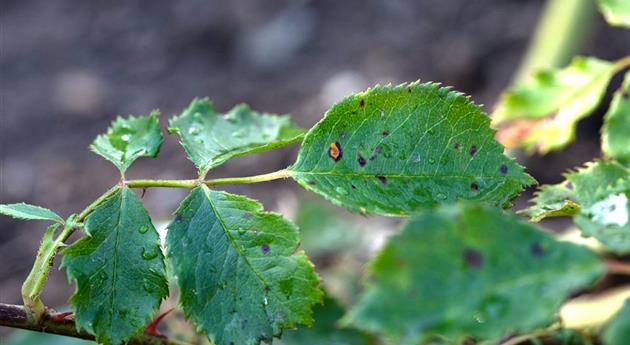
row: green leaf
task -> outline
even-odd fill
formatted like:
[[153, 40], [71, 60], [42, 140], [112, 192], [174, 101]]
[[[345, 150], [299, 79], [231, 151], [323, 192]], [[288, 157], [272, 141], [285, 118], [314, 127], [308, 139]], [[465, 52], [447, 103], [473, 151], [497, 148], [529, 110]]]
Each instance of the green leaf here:
[[609, 24], [616, 26], [621, 26], [630, 28], [630, 3], [626, 0], [598, 0], [598, 4], [601, 11]]
[[304, 130], [291, 123], [289, 117], [257, 113], [244, 104], [238, 105], [222, 116], [214, 110], [212, 103], [206, 99], [195, 99], [183, 113], [169, 121], [169, 132], [177, 134], [189, 158], [196, 166], [202, 175], [212, 168], [217, 167], [232, 158], [269, 150], [277, 148], [301, 141]]
[[385, 247], [369, 265], [370, 274], [365, 293], [344, 320], [364, 329], [381, 333], [394, 343], [414, 345], [439, 336], [454, 342], [472, 337], [479, 341], [487, 340], [496, 342], [508, 335], [528, 332], [548, 325], [556, 320], [559, 307], [572, 292], [588, 287], [605, 272], [604, 266], [593, 253], [578, 245], [558, 241], [531, 225], [521, 222], [514, 216], [480, 204], [459, 204], [423, 211], [410, 220], [399, 235], [391, 238]]
[[126, 119], [119, 117], [112, 123], [106, 134], [99, 135], [90, 146], [91, 150], [113, 163], [122, 173], [139, 157], [156, 157], [159, 152], [163, 139], [157, 117], [160, 112], [154, 111], [148, 116], [140, 116], [138, 117], [130, 116]]
[[461, 94], [431, 83], [420, 84], [416, 82], [408, 85], [390, 86], [379, 86], [346, 98], [332, 107], [321, 121], [310, 130], [305, 138], [296, 162], [289, 170], [292, 177], [303, 187], [322, 195], [334, 203], [354, 211], [392, 215], [408, 214], [421, 207], [461, 199], [481, 200], [492, 204], [504, 206], [526, 186], [535, 182], [517, 163], [503, 154], [503, 147], [494, 140], [494, 130], [489, 128], [489, 121], [485, 113]]
[[199, 330], [207, 333], [211, 341], [218, 345], [241, 344], [259, 344], [261, 340], [270, 341], [273, 336], [279, 336], [283, 329], [293, 328], [298, 324], [311, 324], [311, 306], [320, 301], [322, 293], [318, 288], [319, 280], [303, 251], [298, 251], [298, 231], [294, 225], [277, 214], [262, 211], [262, 205], [246, 197], [210, 190], [205, 185], [194, 189], [177, 210], [175, 220], [170, 224], [167, 239], [168, 256], [181, 291], [180, 302], [187, 317], [195, 323]]
[[560, 149], [569, 144], [574, 139], [576, 126], [579, 120], [591, 113], [599, 103], [605, 92], [609, 81], [615, 71], [615, 64], [594, 58], [576, 57], [567, 68], [558, 70], [552, 69], [540, 71], [523, 83], [516, 85], [504, 94], [493, 115], [493, 121], [497, 124], [502, 124], [498, 136], [500, 141], [508, 147], [521, 147], [529, 151], [536, 151], [543, 153]]
[[[622, 87], [616, 93], [605, 116], [602, 132], [602, 149], [604, 154], [630, 166], [630, 72], [626, 74]], [[630, 7], [630, 2], [627, 3]]]
[[532, 222], [538, 222], [543, 219], [548, 217], [573, 216], [577, 214], [581, 209], [574, 199], [574, 192], [570, 183], [561, 183], [554, 185], [544, 185], [535, 194], [535, 198], [531, 201], [535, 204], [521, 212], [527, 214]]
[[114, 194], [97, 207], [87, 218], [84, 227], [89, 236], [76, 242], [63, 251], [62, 267], [66, 268], [69, 280], [76, 279], [77, 289], [70, 301], [74, 308], [77, 327], [84, 329], [95, 335], [98, 342], [104, 344], [118, 344], [143, 331], [146, 324], [153, 316], [161, 301], [169, 293], [165, 274], [165, 267], [158, 234], [141, 202], [130, 189], [124, 188]]
[[583, 168], [565, 175], [566, 181], [557, 185], [543, 186], [532, 201], [534, 205], [523, 211], [531, 217], [534, 222], [550, 216], [574, 216], [574, 221], [584, 235], [595, 237], [610, 250], [618, 254], [630, 253], [630, 206], [630, 171], [615, 161], [598, 161], [589, 163]]
[[625, 345], [630, 344], [630, 299], [627, 299], [622, 309], [605, 325], [602, 335], [602, 340], [604, 345]]
[[46, 208], [38, 206], [28, 204], [24, 203], [18, 203], [14, 204], [0, 204], [0, 214], [12, 217], [17, 219], [28, 220], [47, 220], [63, 224], [64, 222], [63, 218], [58, 215], [54, 212]]
[[277, 345], [362, 345], [375, 344], [375, 342], [370, 336], [355, 329], [347, 328], [341, 328], [337, 322], [343, 317], [345, 312], [344, 308], [331, 298], [326, 296], [322, 305], [316, 306], [313, 311], [313, 316], [315, 323], [312, 328], [302, 327], [296, 330], [292, 330], [284, 333], [280, 341], [273, 341]]
[[594, 237], [604, 244], [609, 250], [619, 254], [630, 253], [630, 223], [629, 219], [630, 209], [630, 171], [615, 162], [596, 162], [577, 172], [566, 175], [567, 179], [572, 182], [575, 187], [575, 197], [581, 208], [581, 212], [574, 218], [575, 222], [585, 235]]

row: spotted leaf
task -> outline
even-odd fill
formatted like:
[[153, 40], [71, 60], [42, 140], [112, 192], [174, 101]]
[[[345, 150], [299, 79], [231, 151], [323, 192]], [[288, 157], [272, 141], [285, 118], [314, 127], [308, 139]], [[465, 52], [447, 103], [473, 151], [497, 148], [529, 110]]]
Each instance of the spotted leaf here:
[[436, 209], [424, 211], [411, 218], [400, 234], [392, 238], [384, 248], [370, 263], [366, 291], [344, 320], [363, 329], [379, 333], [395, 344], [416, 345], [438, 337], [453, 343], [461, 343], [466, 338], [497, 343], [506, 336], [530, 331], [547, 326], [556, 320], [558, 308], [572, 292], [588, 287], [604, 273], [604, 266], [593, 253], [578, 245], [560, 242], [529, 224], [520, 222], [516, 217], [487, 206], [467, 204], [445, 205]]
[[526, 186], [535, 182], [517, 163], [503, 154], [503, 147], [494, 140], [494, 130], [489, 128], [489, 121], [485, 113], [461, 94], [431, 83], [378, 87], [348, 97], [332, 107], [321, 121], [307, 133], [296, 162], [289, 169], [290, 175], [304, 188], [323, 195], [334, 203], [354, 211], [394, 215], [408, 214], [421, 207], [461, 199], [479, 200], [496, 205], [505, 206]]
[[154, 111], [148, 116], [130, 116], [126, 119], [120, 117], [116, 119], [108, 130], [106, 134], [99, 135], [90, 146], [91, 150], [113, 163], [123, 174], [127, 168], [139, 157], [156, 157], [159, 152], [163, 139], [157, 117], [160, 112]]
[[578, 121], [591, 113], [599, 103], [604, 94], [609, 81], [615, 71], [615, 64], [594, 58], [576, 57], [567, 68], [558, 70], [552, 69], [539, 71], [523, 83], [514, 86], [503, 95], [493, 114], [493, 122], [500, 126], [498, 138], [507, 148], [520, 147], [532, 152], [536, 151], [542, 153], [560, 149], [573, 141]]
[[119, 345], [143, 330], [145, 326], [152, 318], [161, 301], [169, 293], [165, 274], [165, 268], [158, 235], [146, 211], [137, 197], [130, 189], [125, 188], [118, 191], [103, 202], [87, 217], [84, 227], [89, 236], [81, 239], [64, 250], [62, 265], [66, 270], [68, 278], [77, 282], [77, 290], [70, 300], [74, 310], [77, 327], [95, 335], [98, 343]]
[[204, 174], [210, 169], [220, 165], [232, 158], [273, 149], [302, 141], [304, 130], [292, 124], [288, 116], [280, 116], [269, 114], [263, 114], [252, 111], [248, 106], [243, 104], [235, 107], [223, 116], [215, 111], [211, 102], [206, 99], [195, 99], [183, 113], [169, 121], [169, 132], [177, 134], [189, 158], [197, 167], [200, 173]]
[[602, 131], [602, 150], [606, 156], [613, 158], [621, 162], [630, 167], [630, 71], [626, 75], [622, 86], [615, 94], [604, 119], [604, 125]]
[[297, 251], [299, 233], [294, 225], [277, 214], [262, 211], [262, 207], [258, 202], [244, 197], [211, 190], [204, 186], [194, 189], [177, 210], [174, 221], [170, 224], [167, 238], [168, 256], [181, 291], [180, 302], [187, 317], [195, 323], [200, 331], [206, 332], [210, 340], [217, 345], [242, 344], [259, 344], [261, 340], [269, 341], [275, 336], [279, 336], [284, 329], [292, 328], [299, 324], [312, 324], [311, 307], [321, 299], [321, 292], [318, 288], [319, 281], [303, 251]]
[[549, 216], [574, 216], [575, 223], [585, 235], [595, 237], [610, 250], [617, 253], [630, 253], [630, 170], [613, 161], [599, 161], [593, 163], [589, 163], [583, 168], [565, 175], [566, 181], [558, 185], [548, 186], [543, 186], [535, 199], [531, 200], [535, 205], [524, 211], [536, 221]]

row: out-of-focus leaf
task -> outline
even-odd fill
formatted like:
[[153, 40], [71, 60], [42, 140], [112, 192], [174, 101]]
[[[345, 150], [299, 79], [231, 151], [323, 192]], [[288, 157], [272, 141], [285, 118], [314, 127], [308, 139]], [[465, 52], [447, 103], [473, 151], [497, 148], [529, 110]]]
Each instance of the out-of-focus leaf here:
[[626, 345], [630, 344], [630, 299], [625, 302], [623, 307], [604, 328], [602, 335], [602, 340], [605, 345]]
[[19, 330], [10, 338], [5, 342], [3, 341], [2, 345], [95, 345], [96, 343], [91, 341], [63, 336], [52, 334], [29, 331], [25, 331]]
[[500, 126], [498, 137], [499, 141], [509, 148], [514, 147], [520, 147], [532, 152], [546, 153], [550, 151], [561, 149], [574, 139], [576, 126], [579, 120], [591, 113], [599, 103], [604, 94], [610, 79], [615, 71], [615, 64], [594, 58], [576, 57], [567, 68], [556, 70], [545, 70], [537, 73], [524, 83], [516, 85], [504, 94], [493, 114], [493, 122]]
[[194, 189], [177, 210], [175, 219], [169, 226], [167, 237], [168, 257], [180, 288], [180, 302], [186, 315], [197, 325], [199, 331], [207, 332], [211, 341], [218, 345], [240, 344], [249, 345], [271, 340], [285, 329], [289, 329], [301, 324], [312, 324], [311, 307], [321, 300], [322, 293], [318, 288], [319, 280], [303, 251], [298, 251], [298, 231], [294, 225], [277, 214], [262, 211], [262, 204], [245, 197], [208, 189], [205, 185]]
[[296, 162], [289, 169], [290, 175], [303, 187], [322, 195], [334, 203], [352, 211], [390, 215], [406, 215], [422, 207], [464, 199], [480, 200], [494, 205], [505, 206], [526, 186], [535, 182], [517, 163], [503, 154], [503, 147], [494, 140], [495, 131], [489, 128], [489, 120], [484, 112], [463, 95], [432, 83], [414, 83], [395, 86], [378, 86], [346, 98], [332, 107], [321, 121], [307, 133]]
[[621, 26], [630, 28], [630, 1], [626, 0], [597, 0], [601, 11], [609, 24], [616, 26]]
[[300, 237], [301, 243], [307, 253], [311, 256], [329, 255], [335, 252], [360, 247], [363, 241], [361, 236], [365, 233], [364, 229], [360, 229], [350, 220], [337, 213], [323, 201], [306, 200], [301, 200], [296, 219], [296, 223], [300, 230]]
[[479, 340], [497, 341], [509, 334], [525, 333], [549, 325], [556, 319], [559, 307], [572, 292], [588, 287], [605, 272], [604, 267], [595, 255], [583, 247], [568, 243], [559, 242], [530, 224], [522, 223], [514, 216], [489, 207], [476, 204], [458, 204], [424, 211], [413, 217], [398, 236], [393, 238], [369, 265], [370, 273], [366, 290], [360, 301], [344, 319], [361, 328], [380, 333], [399, 345], [415, 345], [437, 336], [455, 342], [471, 337]]
[[215, 111], [211, 102], [206, 99], [195, 99], [182, 114], [173, 118], [169, 122], [169, 132], [177, 134], [189, 158], [202, 174], [232, 158], [278, 148], [290, 144], [299, 142], [303, 139], [304, 130], [294, 125], [288, 116], [279, 116], [271, 114], [257, 113], [244, 104], [238, 105], [223, 116]]
[[580, 208], [574, 199], [574, 192], [570, 183], [562, 183], [554, 185], [544, 185], [535, 193], [535, 197], [531, 202], [535, 204], [522, 212], [529, 216], [531, 221], [536, 222], [548, 217], [573, 216], [579, 212]]
[[584, 235], [595, 237], [610, 250], [619, 254], [630, 253], [630, 204], [628, 200], [630, 196], [630, 170], [613, 161], [600, 161], [592, 163], [588, 163], [585, 168], [566, 174], [566, 181], [558, 185], [544, 186], [533, 201], [535, 205], [524, 211], [536, 221], [549, 216], [575, 215], [574, 220]]
[[0, 214], [23, 220], [47, 220], [64, 224], [63, 218], [52, 211], [46, 208], [38, 206], [28, 204], [24, 203], [17, 203], [15, 204], [0, 204]]
[[[626, 75], [622, 86], [615, 94], [604, 119], [604, 124], [602, 132], [602, 149], [604, 154], [630, 166], [630, 71]], [[626, 3], [630, 6], [630, 0]]]
[[293, 330], [285, 332], [280, 340], [273, 342], [277, 345], [365, 345], [373, 344], [374, 340], [368, 335], [356, 329], [340, 327], [338, 321], [343, 317], [345, 310], [333, 298], [325, 297], [323, 305], [316, 306], [313, 310], [313, 317], [315, 321], [313, 328], [301, 327]]
[[154, 111], [148, 116], [130, 116], [126, 119], [120, 117], [116, 119], [108, 130], [106, 134], [99, 135], [90, 146], [91, 150], [113, 163], [123, 173], [138, 157], [156, 157], [158, 153], [163, 140], [158, 120], [159, 111]]
[[75, 312], [75, 318], [77, 326], [95, 335], [98, 342], [104, 344], [120, 344], [142, 330], [152, 318], [161, 301], [168, 293], [163, 256], [159, 243], [159, 237], [146, 211], [137, 196], [128, 187], [118, 191], [102, 203], [87, 217], [84, 227], [89, 236], [81, 239], [64, 250], [62, 265], [66, 270], [69, 279], [76, 280], [77, 290], [70, 300]]

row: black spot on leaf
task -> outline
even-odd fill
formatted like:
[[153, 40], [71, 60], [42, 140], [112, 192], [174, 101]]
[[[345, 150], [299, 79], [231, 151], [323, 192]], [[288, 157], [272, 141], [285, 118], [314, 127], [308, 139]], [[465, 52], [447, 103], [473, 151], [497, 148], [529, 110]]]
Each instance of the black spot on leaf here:
[[376, 177], [381, 183], [386, 184], [387, 182], [387, 177], [386, 177], [382, 175], [376, 175]]
[[476, 269], [480, 268], [483, 264], [483, 258], [482, 254], [475, 250], [469, 248], [464, 251], [463, 256], [464, 261], [467, 265], [469, 267]]
[[471, 156], [475, 156], [477, 152], [477, 147], [476, 145], [472, 145], [469, 150], [470, 157]]
[[339, 161], [342, 157], [343, 156], [343, 152], [341, 146], [338, 141], [333, 143], [331, 143], [328, 152], [329, 157], [335, 161], [335, 162]]
[[505, 175], [506, 173], [507, 175], [508, 169], [508, 168], [506, 164], [502, 164], [499, 169], [501, 173]]
[[627, 100], [630, 97], [628, 92], [625, 89], [622, 93], [622, 98]]
[[351, 188], [353, 189], [357, 189], [357, 187], [353, 184], [351, 184]]
[[364, 107], [365, 105], [365, 103], [364, 99], [361, 99], [359, 103], [360, 108], [361, 107]]
[[383, 131], [382, 134], [383, 137], [385, 137], [389, 136], [390, 132], [388, 131]]
[[252, 218], [252, 214], [250, 212], [246, 212], [243, 214], [243, 218], [246, 219], [250, 219]]
[[177, 214], [175, 218], [175, 220], [178, 224], [179, 223], [181, 222], [183, 218], [182, 217], [180, 214]]
[[376, 155], [375, 154], [373, 155], [369, 158], [370, 161], [374, 161], [376, 159]]
[[475, 182], [471, 183], [470, 188], [473, 192], [477, 192], [479, 188], [477, 184], [478, 183], [473, 183]]
[[308, 180], [307, 183], [309, 185], [316, 185], [316, 181], [312, 180]]
[[454, 145], [454, 149], [458, 151], [460, 151], [461, 146], [460, 143], [456, 142]]
[[268, 244], [264, 244], [261, 246], [261, 250], [263, 254], [268, 254], [270, 251], [270, 246]]
[[567, 189], [571, 190], [573, 189], [573, 185], [572, 182], [567, 182], [565, 186], [566, 186]]
[[365, 166], [367, 162], [366, 161], [364, 157], [360, 154], [358, 154], [357, 160], [360, 166], [363, 167]]
[[544, 250], [540, 243], [539, 242], [535, 242], [530, 245], [529, 250], [531, 254], [532, 255], [538, 257], [542, 256], [544, 254]]

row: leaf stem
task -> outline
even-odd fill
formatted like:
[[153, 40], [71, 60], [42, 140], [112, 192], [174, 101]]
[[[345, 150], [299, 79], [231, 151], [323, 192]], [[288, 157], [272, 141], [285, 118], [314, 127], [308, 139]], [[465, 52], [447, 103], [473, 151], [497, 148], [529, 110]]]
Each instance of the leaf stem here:
[[624, 57], [619, 59], [614, 62], [614, 67], [615, 73], [620, 72], [620, 71], [629, 67], [630, 67], [630, 55], [628, 55]]
[[[21, 306], [0, 303], [0, 326], [22, 329], [60, 335], [89, 340], [95, 340], [94, 336], [84, 331], [77, 330], [74, 320], [70, 318], [64, 317], [56, 318], [55, 315], [47, 315], [41, 320], [36, 322], [28, 318], [26, 309]], [[132, 345], [182, 345], [187, 344], [175, 340], [143, 333], [132, 338], [127, 344]]]
[[246, 184], [263, 182], [290, 177], [289, 171], [285, 169], [270, 173], [258, 175], [242, 177], [234, 177], [213, 179], [202, 181], [190, 179], [188, 180], [153, 180], [149, 179], [131, 180], [125, 182], [126, 186], [130, 188], [148, 188], [152, 187], [175, 188], [186, 188], [191, 189], [203, 184], [207, 186], [211, 186], [233, 184]]
[[[33, 266], [29, 274], [22, 285], [22, 297], [25, 308], [26, 314], [29, 320], [36, 323], [40, 321], [44, 315], [45, 311], [44, 305], [40, 298], [40, 295], [48, 276], [51, 262], [58, 251], [64, 244], [64, 243], [73, 233], [77, 224], [82, 222], [99, 204], [121, 188], [117, 185], [106, 192], [98, 198], [81, 212], [78, 216], [69, 218], [64, 225], [63, 229], [56, 238], [53, 239], [55, 228], [49, 229], [45, 235], [40, 246]], [[53, 231], [50, 235], [48, 231]]]

